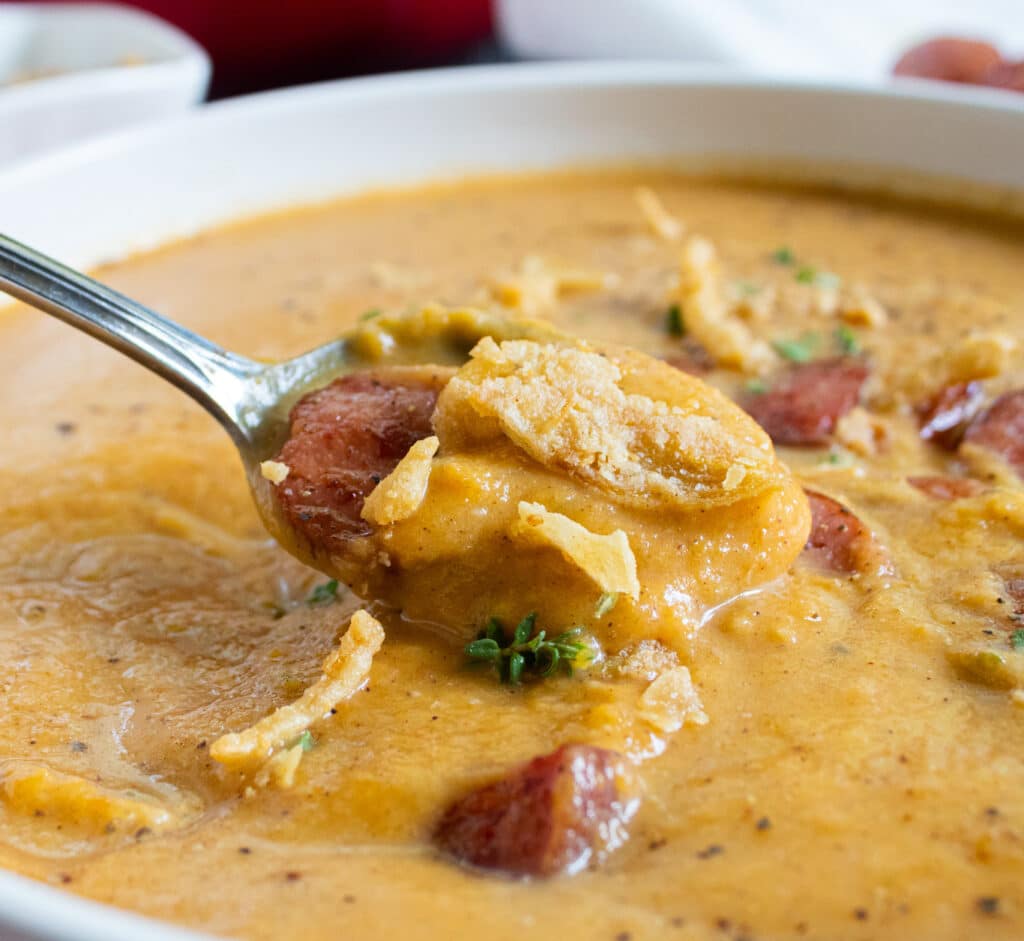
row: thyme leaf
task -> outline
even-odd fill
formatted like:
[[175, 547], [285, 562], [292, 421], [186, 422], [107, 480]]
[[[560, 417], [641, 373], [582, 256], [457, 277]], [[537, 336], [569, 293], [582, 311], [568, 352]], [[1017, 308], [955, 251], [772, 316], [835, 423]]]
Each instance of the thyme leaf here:
[[809, 332], [796, 339], [786, 338], [775, 340], [772, 345], [783, 358], [798, 363], [806, 363], [810, 361], [819, 344], [820, 337], [815, 333]]
[[339, 587], [339, 583], [336, 579], [332, 579], [324, 583], [317, 585], [306, 599], [306, 604], [311, 607], [322, 606], [333, 603], [337, 598]]
[[581, 639], [583, 627], [575, 627], [549, 638], [545, 630], [535, 631], [537, 615], [533, 612], [522, 619], [509, 636], [500, 620], [492, 617], [476, 639], [465, 646], [464, 653], [471, 662], [490, 664], [502, 682], [518, 686], [526, 676], [545, 678], [554, 675], [559, 668], [572, 675], [574, 667], [589, 661], [589, 648]]
[[857, 355], [861, 350], [860, 342], [855, 332], [848, 325], [841, 325], [835, 331], [835, 339], [842, 352], [847, 355]]
[[299, 745], [305, 753], [310, 751], [316, 746], [316, 741], [311, 732], [307, 729], [288, 745], [289, 749]]
[[681, 309], [678, 304], [672, 304], [668, 309], [666, 316], [665, 329], [670, 336], [678, 338], [685, 336], [686, 330]]

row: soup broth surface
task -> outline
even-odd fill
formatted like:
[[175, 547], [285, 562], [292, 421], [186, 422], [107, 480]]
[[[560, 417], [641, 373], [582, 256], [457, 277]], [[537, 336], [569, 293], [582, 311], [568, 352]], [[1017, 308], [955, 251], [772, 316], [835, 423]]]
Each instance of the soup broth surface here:
[[[138, 366], [45, 316], [18, 306], [0, 314], [1, 413], [9, 434], [0, 461], [0, 865], [72, 892], [219, 935], [251, 939], [454, 938], [482, 931], [491, 939], [869, 939], [1020, 938], [1024, 932], [1024, 693], [1017, 689], [1024, 649], [1006, 571], [1024, 563], [1024, 488], [1001, 467], [987, 471], [919, 437], [915, 406], [945, 384], [944, 365], [975, 346], [998, 361], [979, 380], [988, 399], [1024, 384], [1024, 230], [1011, 224], [817, 188], [782, 188], [656, 172], [586, 172], [469, 182], [366, 197], [245, 221], [103, 268], [99, 278], [230, 349], [254, 358], [287, 358], [343, 333], [376, 312], [469, 304], [543, 318], [574, 334], [672, 359], [690, 348], [671, 317], [684, 238], [699, 232], [718, 249], [724, 292], [749, 304], [744, 329], [783, 350], [774, 371], [790, 367], [795, 342], [817, 359], [856, 349], [871, 365], [864, 393], [872, 440], [777, 449], [805, 486], [839, 500], [871, 529], [889, 568], [869, 578], [831, 574], [801, 558], [783, 578], [714, 612], [681, 650], [709, 720], [639, 746], [642, 801], [627, 843], [600, 866], [573, 876], [523, 882], [461, 868], [432, 849], [430, 834], [451, 799], [566, 741], [601, 735], [595, 714], [623, 706], [614, 687], [580, 674], [512, 687], [467, 664], [460, 637], [442, 626], [428, 629], [345, 591], [310, 602], [323, 577], [291, 558], [266, 536], [229, 439], [201, 408]], [[291, 787], [246, 787], [209, 757], [210, 743], [296, 698], [315, 678], [352, 612], [368, 603], [388, 634], [365, 688], [317, 726]], [[906, 482], [921, 475], [970, 476], [986, 489], [965, 499], [937, 500]], [[829, 295], [857, 288], [884, 312], [884, 321], [844, 320]], [[636, 199], [646, 186], [685, 230], [678, 238], [655, 232]], [[735, 398], [757, 394], [762, 378], [714, 367], [704, 377]], [[998, 677], [974, 668], [991, 651], [1004, 663]], [[564, 272], [594, 272], [594, 284], [574, 286]]]

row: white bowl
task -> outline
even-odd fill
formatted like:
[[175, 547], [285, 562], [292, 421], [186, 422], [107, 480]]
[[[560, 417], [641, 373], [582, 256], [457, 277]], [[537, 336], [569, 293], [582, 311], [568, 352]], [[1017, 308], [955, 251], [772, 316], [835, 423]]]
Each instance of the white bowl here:
[[[641, 161], [730, 162], [799, 161], [818, 176], [841, 181], [900, 177], [905, 173], [931, 175], [933, 193], [953, 200], [966, 198], [975, 185], [990, 188], [989, 197], [1008, 207], [1024, 199], [1024, 103], [1006, 96], [974, 104], [949, 100], [925, 87], [889, 91], [726, 78], [676, 65], [594, 64], [503, 66], [401, 75], [309, 87], [218, 104], [155, 126], [111, 136], [0, 174], [0, 225], [4, 232], [80, 267], [96, 263], [244, 214], [376, 187], [471, 173]], [[10, 874], [0, 873], [0, 936], [6, 941], [169, 941], [197, 936], [120, 913]]]
[[29, 4], [0, 4], [0, 166], [93, 135], [132, 124], [159, 119], [202, 101], [210, 78], [210, 61], [204, 50], [182, 32], [149, 14], [114, 4]]

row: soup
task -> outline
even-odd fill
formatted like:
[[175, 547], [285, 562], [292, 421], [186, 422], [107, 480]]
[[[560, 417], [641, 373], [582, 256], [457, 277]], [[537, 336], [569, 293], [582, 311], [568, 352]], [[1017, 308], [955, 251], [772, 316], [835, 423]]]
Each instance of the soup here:
[[[430, 310], [470, 309], [583, 337], [600, 349], [632, 347], [718, 388], [762, 424], [801, 496], [780, 528], [743, 541], [766, 552], [811, 530], [805, 550], [728, 599], [711, 598], [675, 633], [644, 632], [626, 594], [591, 584], [572, 644], [595, 644], [574, 670], [526, 671], [520, 683], [465, 650], [493, 613], [509, 632], [532, 613], [551, 636], [578, 625], [542, 609], [545, 586], [579, 586], [551, 562], [511, 601], [458, 613], [439, 571], [413, 586], [409, 611], [391, 608], [297, 562], [266, 536], [229, 439], [199, 407], [128, 361], [30, 310], [4, 311], [2, 358], [6, 380], [0, 563], [5, 709], [1, 717], [0, 860], [5, 867], [89, 897], [214, 933], [247, 938], [450, 937], [484, 929], [490, 937], [687, 938], [1017, 938], [1023, 929], [1024, 722], [1024, 495], [1018, 478], [1024, 249], [1019, 225], [865, 196], [648, 172], [585, 172], [472, 182], [373, 196], [242, 222], [102, 269], [100, 278], [230, 348], [251, 357], [284, 358], [352, 329], [369, 348]], [[444, 825], [477, 794], [564, 745], [619, 757], [627, 777], [614, 837], [522, 878], [468, 856]], [[384, 628], [367, 677], [257, 769], [224, 762], [224, 735], [241, 735], [320, 683], [350, 619]], [[637, 632], [623, 637], [607, 627], [629, 614]], [[668, 673], [678, 681], [665, 696], [645, 695]], [[672, 562], [663, 546], [640, 575]]]

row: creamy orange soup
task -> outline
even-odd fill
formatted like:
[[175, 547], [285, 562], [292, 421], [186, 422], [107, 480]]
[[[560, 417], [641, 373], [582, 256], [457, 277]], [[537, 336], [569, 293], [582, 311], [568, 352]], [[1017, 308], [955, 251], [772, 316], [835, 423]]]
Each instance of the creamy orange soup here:
[[[217, 934], [255, 939], [529, 937], [546, 938], [1020, 938], [1024, 926], [1024, 492], [1017, 474], [1015, 389], [1024, 384], [1024, 231], [1011, 224], [819, 189], [775, 188], [657, 173], [581, 173], [467, 183], [369, 197], [243, 222], [102, 269], [100, 278], [231, 349], [253, 357], [284, 358], [357, 327], [368, 345], [427, 303], [537, 321], [608, 347], [630, 346], [699, 376], [748, 408], [777, 442], [779, 493], [811, 492], [811, 546], [780, 571], [748, 572], [745, 552], [776, 559], [807, 532], [807, 497], [731, 547], [722, 565], [749, 578], [750, 590], [650, 633], [630, 600], [546, 568], [494, 570], [494, 584], [521, 579], [524, 610], [493, 611], [512, 623], [533, 609], [549, 632], [579, 625], [604, 650], [581, 669], [509, 685], [463, 652], [489, 612], [458, 607], [440, 569], [412, 584], [406, 615], [302, 565], [269, 539], [253, 506], [239, 460], [217, 424], [178, 392], [112, 352], [23, 307], [2, 312], [3, 416], [9, 431], [0, 462], [0, 659], [5, 708], [0, 716], [0, 861], [5, 867], [88, 897]], [[450, 803], [570, 741], [614, 750], [631, 769], [629, 834], [576, 873], [524, 880], [466, 866], [439, 850], [433, 835]], [[272, 769], [238, 768], [211, 755], [215, 743], [302, 697], [360, 609], [378, 619], [386, 634], [363, 687], [295, 739]], [[647, 583], [669, 583], [675, 558], [655, 536], [642, 552], [643, 524], [630, 517], [629, 533]], [[644, 697], [661, 672], [686, 668], [690, 681], [667, 703]]]

